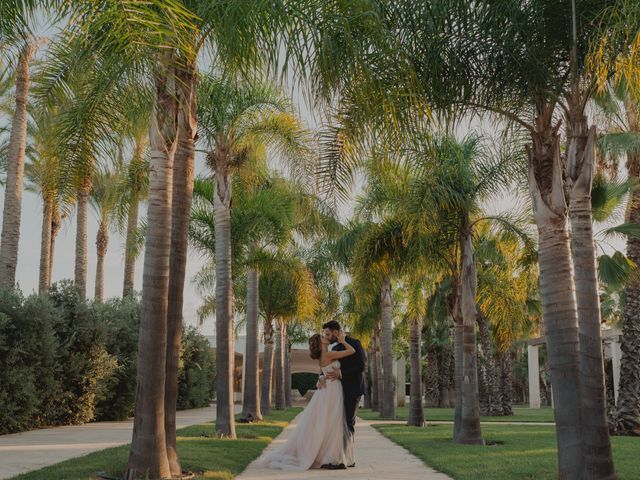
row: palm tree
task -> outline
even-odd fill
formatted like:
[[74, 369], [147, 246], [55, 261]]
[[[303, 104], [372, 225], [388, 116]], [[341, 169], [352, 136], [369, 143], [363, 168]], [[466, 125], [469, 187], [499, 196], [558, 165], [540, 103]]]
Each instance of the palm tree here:
[[98, 221], [98, 231], [96, 237], [96, 246], [97, 258], [94, 299], [98, 302], [104, 301], [104, 262], [108, 247], [109, 237], [109, 230], [113, 221], [118, 202], [118, 190], [123, 166], [116, 161], [113, 170], [105, 168], [100, 169], [94, 177], [93, 184], [90, 194], [89, 201], [93, 209]]
[[146, 145], [146, 139], [143, 135], [134, 139], [131, 159], [126, 167], [126, 173], [123, 177], [120, 187], [120, 192], [122, 200], [120, 204], [122, 210], [119, 214], [120, 220], [120, 231], [124, 230], [125, 240], [125, 258], [123, 288], [123, 298], [134, 293], [135, 262], [139, 254], [140, 246], [139, 210], [140, 202], [145, 199], [148, 194], [149, 172], [148, 160], [143, 156]]
[[30, 66], [31, 60], [38, 47], [30, 40], [21, 49], [16, 72], [15, 105], [8, 148], [7, 163], [7, 171], [2, 228], [0, 239], [0, 286], [7, 288], [14, 288], [18, 256], [23, 184], [27, 130], [27, 108], [30, 84]]
[[[409, 293], [409, 299], [407, 311], [407, 315], [410, 323], [410, 336], [409, 340], [410, 350], [410, 404], [407, 425], [421, 427], [425, 424], [423, 405], [422, 366], [422, 342], [421, 338], [422, 330], [422, 319], [425, 315], [426, 303], [426, 297], [422, 282], [412, 282]], [[427, 366], [432, 369], [432, 365]]]
[[39, 271], [39, 292], [43, 293], [49, 288], [51, 281], [55, 238], [60, 221], [60, 208], [64, 209], [65, 217], [73, 199], [62, 196], [65, 188], [61, 188], [59, 162], [56, 146], [55, 121], [55, 113], [50, 109], [42, 108], [38, 104], [31, 113], [32, 120], [28, 125], [29, 140], [26, 151], [29, 162], [25, 167], [25, 174], [28, 180], [27, 189], [41, 196], [43, 209], [43, 220], [41, 232], [41, 245]]
[[[138, 362], [138, 391], [135, 412], [135, 424], [127, 478], [142, 474], [158, 477], [170, 477], [170, 471], [164, 422], [165, 412], [164, 404], [167, 332], [167, 307], [170, 240], [170, 195], [174, 140], [176, 127], [173, 122], [175, 77], [173, 55], [163, 47], [168, 44], [179, 44], [184, 31], [190, 29], [190, 16], [179, 4], [146, 4], [132, 11], [117, 11], [104, 4], [87, 16], [79, 15], [53, 49], [55, 54], [42, 73], [45, 80], [41, 95], [48, 100], [67, 97], [70, 92], [74, 94], [63, 111], [57, 126], [65, 144], [60, 153], [67, 174], [79, 180], [80, 194], [84, 192], [92, 176], [95, 161], [113, 140], [113, 135], [126, 129], [127, 121], [121, 100], [140, 90], [151, 93], [150, 83], [155, 87], [155, 105], [150, 128], [151, 167], [154, 173], [150, 181], [149, 227], [147, 234]], [[79, 203], [79, 217], [77, 268], [78, 284], [82, 287], [85, 269], [82, 260], [83, 196]], [[127, 29], [103, 29], [104, 24], [129, 25]], [[86, 51], [85, 44], [104, 46], [96, 50]], [[93, 41], [84, 43], [88, 35]]]
[[233, 437], [235, 432], [232, 391], [233, 354], [231, 350], [233, 330], [232, 325], [233, 301], [231, 275], [231, 228], [230, 219], [232, 191], [232, 171], [263, 153], [266, 147], [277, 148], [284, 159], [292, 161], [293, 165], [308, 157], [307, 134], [295, 115], [289, 101], [270, 84], [257, 82], [243, 84], [214, 75], [206, 75], [201, 80], [198, 92], [198, 110], [200, 137], [207, 149], [207, 164], [214, 174], [216, 189], [215, 201], [216, 239], [216, 303], [217, 407], [216, 428], [219, 433]]
[[[491, 230], [488, 225], [482, 225], [477, 232], [478, 278], [478, 317], [479, 335], [482, 348], [482, 361], [486, 374], [485, 399], [483, 409], [485, 415], [512, 415], [510, 394], [504, 391], [499, 372], [503, 360], [509, 358], [511, 349], [515, 342], [536, 332], [540, 317], [537, 287], [538, 279], [535, 264], [535, 252], [533, 243], [528, 241], [523, 244], [522, 239], [510, 232], [496, 232]], [[510, 370], [506, 376], [512, 376]]]
[[[640, 118], [638, 114], [639, 104], [637, 96], [624, 81], [611, 87], [595, 100], [606, 121], [606, 130], [599, 143], [605, 161], [611, 164], [607, 169], [613, 176], [617, 175], [619, 158], [626, 154], [626, 168], [628, 177], [631, 182], [637, 183], [640, 178], [640, 153], [638, 149], [640, 138]], [[640, 310], [635, 299], [640, 298], [639, 285], [636, 276], [632, 276], [624, 282], [624, 299], [622, 330], [622, 352], [619, 394], [612, 424], [617, 434], [632, 434], [640, 432], [640, 405], [637, 400], [640, 394], [640, 383], [634, 379], [640, 378]], [[640, 224], [640, 190], [634, 187], [628, 195], [625, 223], [630, 226]], [[637, 266], [640, 261], [640, 239], [635, 235], [627, 235], [626, 240], [626, 257]]]
[[[559, 470], [562, 477], [570, 478], [615, 478], [606, 424], [598, 310], [598, 294], [593, 244], [587, 199], [590, 189], [593, 156], [583, 109], [591, 91], [589, 79], [580, 69], [592, 39], [606, 23], [594, 22], [607, 8], [606, 2], [595, 2], [575, 11], [575, 2], [561, 2], [550, 12], [545, 2], [509, 3], [481, 11], [465, 6], [453, 15], [471, 20], [475, 26], [473, 38], [459, 36], [452, 44], [471, 46], [453, 62], [462, 68], [453, 73], [458, 79], [472, 72], [481, 80], [469, 85], [455, 85], [454, 101], [472, 108], [493, 112], [527, 130], [531, 140], [528, 156], [530, 193], [533, 199], [534, 216], [539, 232], [539, 260], [541, 280], [541, 294], [552, 379], [557, 407], [555, 411], [559, 445]], [[568, 173], [563, 177], [564, 164], [560, 154], [560, 119], [556, 110], [561, 108], [565, 116], [568, 141]], [[567, 223], [567, 205], [577, 223], [573, 227], [584, 240], [573, 262]], [[527, 51], [527, 60], [510, 63], [516, 50]], [[581, 409], [593, 420], [586, 429], [580, 424]], [[557, 301], [558, 284], [570, 294]], [[578, 312], [576, 293], [586, 308]], [[554, 60], [561, 57], [573, 59], [566, 63]], [[580, 344], [580, 335], [585, 341], [584, 349]], [[571, 199], [565, 197], [565, 191], [571, 194]]]
[[[246, 274], [246, 304], [242, 306], [246, 312], [246, 332], [247, 338], [245, 380], [242, 417], [246, 419], [259, 420], [262, 416], [259, 391], [260, 386], [258, 349], [259, 339], [258, 317], [259, 313], [259, 272], [269, 267], [271, 260], [270, 249], [278, 247], [289, 241], [295, 218], [296, 190], [286, 181], [277, 177], [270, 177], [252, 167], [238, 170], [234, 176], [234, 207], [231, 212], [234, 284]], [[192, 244], [214, 260], [215, 243], [214, 189], [212, 179], [196, 178], [194, 190], [194, 203], [191, 216], [190, 237]], [[201, 286], [204, 291], [212, 288], [211, 279], [202, 274], [202, 279], [207, 281]], [[260, 162], [264, 164], [264, 157]]]
[[444, 245], [449, 244], [456, 236], [453, 265], [452, 310], [454, 321], [459, 314], [462, 321], [462, 330], [457, 324], [455, 345], [459, 353], [462, 349], [462, 372], [458, 361], [460, 354], [456, 358], [458, 389], [462, 404], [456, 441], [463, 443], [483, 443], [480, 431], [477, 373], [476, 327], [477, 313], [477, 271], [473, 238], [476, 229], [483, 223], [491, 223], [500, 228], [507, 228], [525, 237], [509, 217], [483, 215], [479, 203], [507, 187], [514, 179], [511, 156], [496, 154], [483, 145], [482, 139], [472, 134], [460, 142], [448, 135], [417, 137], [410, 159], [416, 172], [415, 186], [411, 192], [412, 204], [409, 208], [417, 215], [428, 215], [429, 209], [434, 212], [434, 222], [438, 222], [443, 233]]
[[[276, 320], [281, 327], [295, 317], [302, 319], [311, 318], [317, 307], [316, 290], [312, 274], [301, 259], [285, 252], [273, 257], [270, 268], [262, 272], [260, 278], [260, 307], [264, 320], [264, 337], [265, 347], [263, 355], [261, 406], [263, 413], [268, 413], [271, 408], [273, 375], [275, 375], [276, 398], [276, 409], [285, 409], [284, 394], [284, 364], [282, 360], [282, 353], [283, 345], [274, 345], [274, 324]], [[274, 361], [278, 350], [280, 363]]]

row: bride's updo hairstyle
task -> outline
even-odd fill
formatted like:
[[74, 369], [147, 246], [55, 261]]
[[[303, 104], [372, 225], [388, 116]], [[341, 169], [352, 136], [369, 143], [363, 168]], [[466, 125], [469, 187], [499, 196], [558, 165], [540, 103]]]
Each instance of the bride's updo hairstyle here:
[[319, 334], [315, 334], [309, 338], [309, 345], [310, 357], [315, 360], [321, 359], [322, 348], [321, 335]]

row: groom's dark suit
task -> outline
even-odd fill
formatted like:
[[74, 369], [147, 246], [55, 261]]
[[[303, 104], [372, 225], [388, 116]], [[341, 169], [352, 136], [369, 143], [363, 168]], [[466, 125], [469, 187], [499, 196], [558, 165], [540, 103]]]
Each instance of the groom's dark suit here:
[[[340, 360], [342, 381], [344, 397], [344, 405], [347, 424], [352, 435], [354, 432], [355, 420], [356, 412], [361, 396], [365, 394], [365, 382], [364, 373], [366, 360], [363, 348], [359, 340], [347, 336], [345, 341], [355, 349], [355, 354], [345, 357]], [[332, 351], [341, 351], [347, 349], [341, 344], [337, 344]]]

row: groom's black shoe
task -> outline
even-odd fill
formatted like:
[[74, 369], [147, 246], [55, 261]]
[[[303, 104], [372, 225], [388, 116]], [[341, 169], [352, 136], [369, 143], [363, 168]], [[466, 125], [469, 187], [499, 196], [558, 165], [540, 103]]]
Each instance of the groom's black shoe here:
[[336, 470], [346, 469], [347, 468], [344, 463], [339, 463], [341, 464], [324, 464], [320, 467], [323, 469]]
[[355, 463], [353, 463], [347, 466], [350, 468], [354, 468], [356, 465]]

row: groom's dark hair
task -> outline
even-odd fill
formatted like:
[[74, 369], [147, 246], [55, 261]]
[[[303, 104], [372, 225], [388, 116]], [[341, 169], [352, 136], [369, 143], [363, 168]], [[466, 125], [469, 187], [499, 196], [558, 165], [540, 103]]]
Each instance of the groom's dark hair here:
[[323, 329], [325, 329], [327, 328], [331, 330], [341, 330], [341, 326], [339, 322], [335, 320], [332, 320], [322, 325]]

